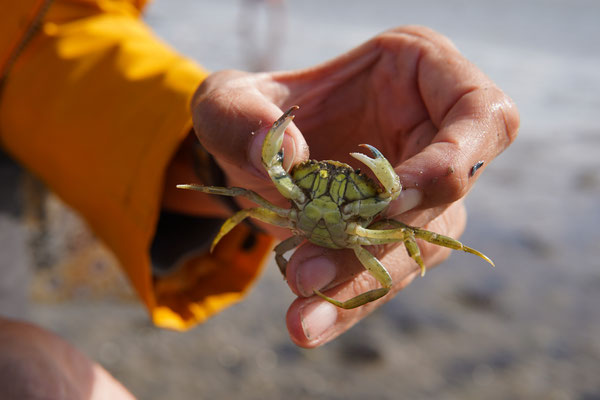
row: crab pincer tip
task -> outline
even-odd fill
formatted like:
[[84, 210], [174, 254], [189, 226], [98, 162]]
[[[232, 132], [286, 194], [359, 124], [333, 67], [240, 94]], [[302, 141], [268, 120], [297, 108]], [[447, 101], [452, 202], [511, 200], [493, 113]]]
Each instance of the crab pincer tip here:
[[359, 144], [360, 147], [363, 147], [369, 149], [374, 157], [379, 158], [383, 158], [383, 156], [381, 152], [378, 149], [371, 145], [363, 143], [364, 144]]
[[282, 116], [282, 118], [287, 118], [289, 117], [293, 119], [294, 117], [294, 115], [292, 115], [292, 112], [300, 108], [298, 105], [293, 105], [287, 111], [286, 110]]

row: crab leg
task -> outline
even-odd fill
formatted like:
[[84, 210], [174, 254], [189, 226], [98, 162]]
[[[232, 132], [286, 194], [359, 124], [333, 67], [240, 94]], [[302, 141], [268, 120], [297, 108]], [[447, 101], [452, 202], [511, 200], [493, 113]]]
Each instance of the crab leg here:
[[[464, 245], [460, 242], [452, 238], [419, 228], [410, 226], [394, 220], [384, 220], [377, 223], [368, 228], [364, 228], [356, 224], [350, 225], [348, 231], [360, 237], [367, 239], [364, 244], [383, 244], [403, 241], [408, 253], [419, 265], [421, 269], [421, 275], [425, 275], [425, 267], [417, 244], [415, 238], [422, 239], [430, 243], [456, 250], [460, 250], [468, 253], [475, 254], [494, 266], [494, 262], [482, 253], [476, 250]], [[394, 229], [372, 229], [386, 224], [399, 227]]]
[[287, 252], [293, 249], [299, 245], [305, 238], [301, 236], [293, 236], [281, 242], [277, 245], [274, 249], [276, 256], [275, 255], [276, 262], [285, 280], [286, 277], [286, 270], [288, 261], [282, 256]]
[[450, 237], [446, 236], [422, 229], [414, 227], [411, 227], [412, 231], [413, 231], [416, 238], [422, 239], [430, 243], [438, 245], [449, 248], [455, 250], [459, 250], [476, 255], [488, 262], [493, 268], [495, 265], [491, 259], [482, 253], [474, 249], [464, 245], [460, 242]]
[[291, 177], [283, 167], [283, 151], [282, 147], [284, 134], [287, 127], [292, 121], [294, 117], [291, 113], [300, 107], [294, 105], [282, 115], [273, 125], [268, 132], [263, 143], [262, 150], [262, 162], [277, 189], [284, 197], [292, 200], [298, 204], [302, 204], [306, 202], [306, 197], [304, 193], [293, 181]]
[[315, 294], [332, 304], [338, 307], [346, 309], [350, 309], [358, 307], [382, 297], [388, 293], [392, 286], [392, 279], [388, 272], [378, 259], [367, 250], [360, 246], [357, 245], [352, 247], [357, 257], [361, 263], [377, 280], [382, 286], [381, 288], [373, 289], [342, 302], [334, 299], [325, 295], [316, 289]]
[[287, 218], [280, 216], [275, 212], [265, 208], [253, 208], [251, 209], [244, 209], [237, 212], [225, 221], [217, 235], [213, 241], [210, 251], [212, 252], [222, 237], [228, 233], [238, 224], [248, 217], [251, 217], [263, 222], [291, 229], [293, 228], [293, 223]]
[[257, 204], [265, 208], [274, 212], [280, 216], [285, 217], [289, 216], [290, 212], [290, 209], [281, 208], [274, 205], [255, 192], [247, 189], [236, 187], [227, 188], [225, 187], [205, 186], [194, 184], [181, 184], [176, 186], [176, 188], [193, 190], [205, 193], [232, 197], [239, 196], [245, 197]]

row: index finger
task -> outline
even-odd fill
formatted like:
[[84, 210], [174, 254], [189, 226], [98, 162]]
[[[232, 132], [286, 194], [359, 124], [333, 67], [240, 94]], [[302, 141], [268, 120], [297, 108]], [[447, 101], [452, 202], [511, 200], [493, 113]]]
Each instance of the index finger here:
[[[264, 180], [269, 179], [261, 160], [261, 148], [268, 130], [283, 112], [275, 103], [281, 97], [278, 93], [280, 89], [277, 84], [273, 83], [266, 74], [252, 74], [239, 71], [220, 71], [213, 74], [205, 80], [196, 92], [192, 101], [192, 112], [195, 132], [203, 145], [218, 161], [222, 167], [226, 163], [231, 169], [236, 168], [236, 172], [244, 171]], [[282, 146], [285, 154], [284, 165], [288, 167], [308, 158], [308, 148], [303, 136], [295, 125], [291, 124], [286, 130]]]

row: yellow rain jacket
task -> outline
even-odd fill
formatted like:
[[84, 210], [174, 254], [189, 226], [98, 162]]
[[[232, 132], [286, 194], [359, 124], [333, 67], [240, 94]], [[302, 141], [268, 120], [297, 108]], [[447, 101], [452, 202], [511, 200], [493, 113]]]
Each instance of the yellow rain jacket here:
[[191, 130], [190, 97], [208, 72], [159, 41], [139, 18], [146, 0], [0, 0], [0, 144], [83, 216], [97, 235], [113, 250], [157, 325], [177, 329], [185, 329], [240, 299], [258, 274], [272, 240], [265, 235], [252, 233], [248, 227], [241, 226], [225, 238], [225, 242], [213, 255], [202, 254], [187, 260], [183, 266], [165, 277], [153, 277], [149, 252], [159, 217], [164, 174], [171, 158]]

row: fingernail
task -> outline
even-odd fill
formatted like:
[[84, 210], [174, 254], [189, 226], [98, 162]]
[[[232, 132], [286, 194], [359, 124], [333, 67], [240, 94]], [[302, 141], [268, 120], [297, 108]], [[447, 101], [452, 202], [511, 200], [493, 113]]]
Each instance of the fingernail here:
[[[262, 148], [268, 129], [266, 129], [256, 132], [252, 132], [252, 138], [249, 145], [248, 156], [251, 166], [257, 171], [258, 175], [262, 176], [266, 175], [265, 167], [262, 162]], [[285, 135], [283, 141], [282, 147], [284, 148], [284, 155], [283, 166], [286, 171], [289, 171], [295, 159], [297, 151], [295, 142], [289, 135]]]
[[301, 312], [301, 322], [304, 333], [307, 339], [314, 339], [318, 337], [335, 324], [337, 317], [337, 310], [335, 306], [325, 301], [317, 301], [307, 305]]
[[284, 148], [288, 150], [288, 152], [284, 152], [283, 166], [286, 171], [290, 171], [291, 168], [296, 156], [296, 146], [294, 140], [289, 137], [285, 135], [283, 144]]
[[249, 146], [248, 153], [249, 160], [251, 165], [254, 169], [255, 174], [263, 178], [266, 174], [265, 168], [262, 162], [262, 147], [267, 130], [256, 132], [252, 132], [252, 138]]
[[296, 280], [296, 286], [298, 291], [302, 296], [307, 297], [313, 294], [315, 289], [320, 290], [324, 288], [332, 282], [336, 275], [336, 268], [330, 259], [323, 257], [315, 257], [304, 261], [297, 271]]
[[397, 215], [401, 214], [410, 210], [416, 207], [421, 203], [423, 196], [421, 191], [413, 188], [403, 189], [402, 191], [388, 213], [390, 216]]

